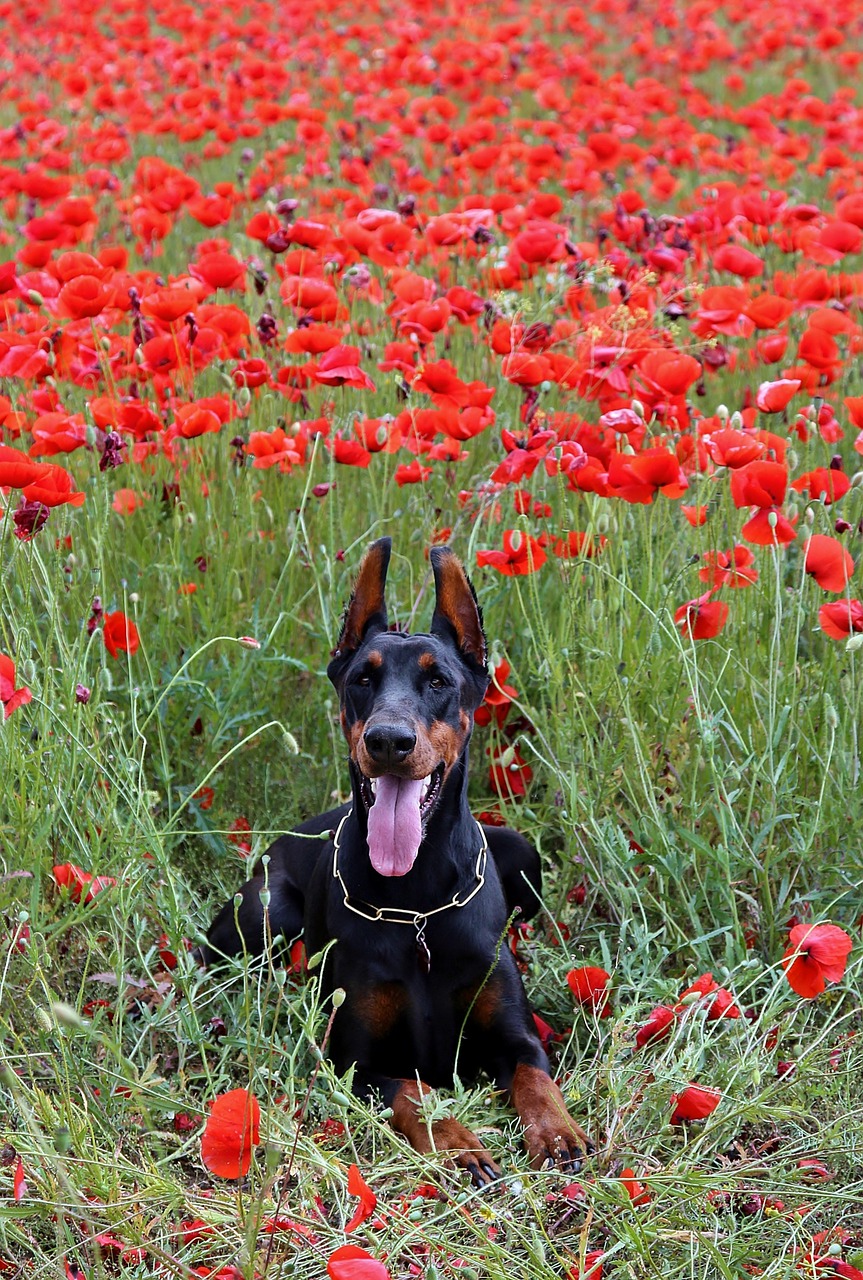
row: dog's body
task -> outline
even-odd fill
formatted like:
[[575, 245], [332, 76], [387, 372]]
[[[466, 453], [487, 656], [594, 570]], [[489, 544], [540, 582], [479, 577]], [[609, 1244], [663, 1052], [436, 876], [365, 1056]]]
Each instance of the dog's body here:
[[[535, 1165], [551, 1160], [570, 1169], [588, 1144], [553, 1083], [518, 971], [505, 937], [508, 919], [518, 907], [528, 918], [538, 909], [540, 874], [537, 853], [523, 837], [506, 828], [478, 826], [467, 803], [467, 749], [475, 711], [488, 687], [485, 640], [473, 591], [459, 562], [447, 547], [432, 549], [437, 601], [430, 633], [413, 635], [387, 631], [384, 588], [390, 550], [388, 538], [372, 545], [364, 559], [328, 674], [339, 692], [342, 726], [349, 745], [353, 802], [314, 818], [274, 843], [242, 891], [242, 905], [226, 904], [210, 928], [208, 956], [264, 952], [269, 937], [303, 938], [309, 955], [330, 946], [321, 980], [325, 991], [343, 988], [347, 996], [333, 1023], [331, 1053], [340, 1074], [355, 1064], [354, 1088], [362, 1097], [377, 1092], [393, 1112], [392, 1123], [420, 1151], [445, 1150], [481, 1184], [500, 1172], [475, 1135], [452, 1119], [425, 1124], [416, 1104], [427, 1087], [451, 1086], [455, 1069], [464, 1079], [485, 1072], [508, 1093], [525, 1126], [527, 1147]], [[266, 914], [259, 894], [270, 890]]]

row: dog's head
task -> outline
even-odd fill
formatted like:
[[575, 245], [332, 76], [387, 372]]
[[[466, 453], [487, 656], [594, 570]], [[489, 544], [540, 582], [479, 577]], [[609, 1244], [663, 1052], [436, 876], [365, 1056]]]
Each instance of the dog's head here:
[[391, 548], [389, 537], [373, 543], [362, 561], [328, 673], [339, 694], [341, 722], [347, 740], [359, 798], [367, 814], [371, 863], [383, 875], [402, 875], [411, 869], [426, 827], [441, 798], [448, 779], [470, 737], [474, 714], [488, 686], [486, 642], [475, 594], [460, 562], [449, 547], [435, 547], [430, 552], [436, 595], [430, 631], [419, 635], [389, 631], [384, 593]]

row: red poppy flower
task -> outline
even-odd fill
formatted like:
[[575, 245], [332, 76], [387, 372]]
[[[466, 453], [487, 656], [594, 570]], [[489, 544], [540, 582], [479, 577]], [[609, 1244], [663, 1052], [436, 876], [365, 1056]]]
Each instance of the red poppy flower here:
[[603, 1018], [610, 1016], [609, 995], [610, 974], [601, 967], [583, 966], [572, 969], [567, 975], [567, 981], [576, 1003], [583, 1007], [592, 1009], [598, 1017]]
[[842, 929], [831, 924], [823, 923], [814, 925], [797, 924], [789, 932], [789, 943], [782, 960], [782, 966], [793, 990], [804, 999], [813, 999], [824, 991], [826, 983], [840, 982], [845, 972], [848, 956], [853, 946], [852, 938]]
[[374, 1213], [377, 1205], [377, 1197], [363, 1178], [356, 1164], [351, 1164], [348, 1174], [347, 1189], [349, 1194], [359, 1197], [359, 1203], [352, 1217], [345, 1227], [345, 1232], [349, 1233]]
[[844, 640], [853, 634], [863, 632], [863, 602], [857, 599], [848, 600], [844, 599], [822, 605], [819, 610], [819, 623], [823, 632], [835, 640]]
[[[784, 500], [788, 483], [788, 469], [784, 463], [768, 460], [755, 460], [733, 471], [731, 478], [731, 489], [732, 499], [736, 507], [756, 506], [763, 509], [772, 509], [780, 506]], [[764, 447], [758, 441], [760, 449]]]
[[645, 1185], [636, 1179], [634, 1170], [630, 1168], [625, 1168], [621, 1171], [620, 1178], [621, 1184], [628, 1195], [632, 1204], [636, 1206], [641, 1206], [650, 1202], [651, 1194]]
[[489, 566], [508, 576], [526, 575], [537, 570], [545, 563], [547, 556], [540, 542], [528, 534], [515, 530], [506, 530], [503, 535], [503, 551], [481, 550], [477, 551], [477, 565], [482, 566]]
[[711, 585], [713, 589], [726, 585], [736, 588], [745, 588], [755, 583], [758, 579], [758, 570], [754, 568], [754, 554], [746, 547], [739, 544], [727, 552], [706, 552], [703, 557], [706, 567], [699, 571], [700, 580]]
[[80, 902], [89, 903], [102, 891], [117, 884], [116, 878], [108, 876], [96, 876], [83, 870], [74, 863], [56, 864], [52, 869], [53, 878], [59, 887], [69, 889], [71, 900], [76, 903]]
[[640, 362], [639, 369], [645, 379], [650, 385], [668, 396], [682, 396], [701, 376], [703, 371], [701, 363], [693, 357], [677, 350], [657, 349], [647, 353]]
[[475, 722], [482, 727], [489, 724], [493, 713], [498, 727], [502, 727], [512, 701], [518, 697], [518, 691], [506, 683], [510, 670], [510, 664], [504, 659], [491, 670], [491, 679], [483, 701], [475, 715]]
[[5, 720], [18, 708], [31, 702], [32, 698], [31, 690], [25, 686], [15, 690], [16, 666], [13, 660], [5, 654], [0, 653], [0, 703], [2, 703]]
[[[584, 1268], [578, 1263], [573, 1264], [569, 1271], [569, 1280], [602, 1280], [603, 1274], [603, 1267], [604, 1251], [599, 1249], [591, 1249], [586, 1251], [584, 1258]], [[572, 1187], [577, 1187], [580, 1185], [573, 1182]], [[564, 1194], [569, 1188], [563, 1188]]]
[[744, 279], [751, 279], [762, 274], [764, 269], [764, 261], [757, 255], [739, 245], [727, 244], [718, 247], [713, 256], [713, 264], [716, 269], [727, 271]]
[[122, 651], [131, 655], [137, 652], [140, 642], [139, 634], [135, 623], [126, 617], [122, 611], [116, 611], [105, 615], [103, 629], [103, 638], [105, 646], [112, 657], [116, 659]]
[[636, 1047], [640, 1048], [664, 1038], [669, 1034], [677, 1015], [674, 1009], [668, 1006], [660, 1005], [653, 1009], [647, 1020], [637, 1031], [635, 1039]]
[[332, 1252], [327, 1262], [327, 1273], [331, 1280], [390, 1280], [390, 1274], [385, 1265], [376, 1259], [364, 1249], [354, 1245], [344, 1245]]
[[226, 252], [215, 252], [203, 256], [196, 262], [189, 265], [189, 274], [214, 289], [241, 290], [245, 288], [246, 266]]
[[854, 562], [849, 552], [835, 539], [826, 535], [814, 534], [804, 543], [804, 569], [825, 591], [838, 592], [844, 590], [854, 570]]
[[799, 391], [802, 384], [799, 379], [781, 379], [761, 383], [756, 396], [756, 406], [761, 412], [768, 413], [779, 412], [786, 408], [791, 399]]
[[80, 506], [85, 502], [85, 493], [74, 491], [72, 478], [62, 466], [55, 464], [46, 464], [46, 470], [37, 478], [22, 488], [22, 495], [26, 500], [40, 503], [51, 508], [63, 505]]
[[565, 559], [582, 557], [587, 558], [593, 558], [599, 554], [607, 544], [607, 538], [601, 534], [597, 540], [585, 532], [571, 531], [564, 537], [554, 540], [553, 550], [556, 557]]
[[676, 1007], [676, 1013], [696, 1002], [706, 1010], [708, 1020], [735, 1019], [740, 1018], [740, 1011], [731, 992], [717, 983], [710, 972], [702, 975], [681, 993], [679, 1003]]
[[709, 592], [696, 599], [691, 600], [676, 610], [674, 620], [684, 636], [694, 640], [714, 638], [723, 630], [728, 618], [729, 606], [723, 602], [713, 601], [709, 598], [713, 593]]
[[714, 1111], [721, 1101], [721, 1095], [719, 1091], [711, 1088], [690, 1084], [681, 1093], [672, 1095], [671, 1104], [673, 1110], [671, 1118], [671, 1124], [678, 1124], [688, 1121], [705, 1119]]
[[330, 386], [339, 386], [346, 385], [355, 389], [375, 391], [375, 382], [359, 367], [361, 356], [359, 349], [348, 345], [340, 344], [327, 350], [321, 357], [312, 373], [313, 379], [320, 384]]
[[92, 275], [80, 275], [63, 285], [58, 298], [58, 313], [61, 317], [77, 320], [95, 317], [103, 311], [110, 301], [110, 290], [100, 279]]
[[219, 1096], [210, 1103], [211, 1110], [201, 1140], [201, 1158], [206, 1167], [216, 1176], [234, 1179], [244, 1177], [250, 1169], [252, 1149], [260, 1143], [260, 1108], [255, 1096], [245, 1089], [235, 1089]]
[[850, 490], [851, 484], [850, 478], [842, 470], [821, 467], [803, 474], [791, 483], [791, 487], [799, 493], [808, 492], [810, 498], [823, 501], [827, 505], [839, 500]]
[[489, 784], [493, 791], [501, 797], [512, 799], [523, 798], [533, 775], [533, 770], [524, 760], [517, 748], [509, 747], [493, 756], [489, 772]]
[[470, 388], [461, 380], [452, 364], [445, 360], [436, 362], [424, 364], [417, 372], [413, 380], [413, 389], [429, 394], [438, 407], [459, 409], [468, 406], [471, 402]]
[[734, 470], [744, 467], [762, 457], [765, 451], [765, 445], [754, 436], [731, 428], [722, 428], [704, 437], [704, 443], [712, 460], [719, 466], [724, 466]]
[[0, 488], [24, 488], [37, 482], [49, 472], [51, 464], [45, 463], [38, 463], [27, 455], [8, 445], [0, 444]]

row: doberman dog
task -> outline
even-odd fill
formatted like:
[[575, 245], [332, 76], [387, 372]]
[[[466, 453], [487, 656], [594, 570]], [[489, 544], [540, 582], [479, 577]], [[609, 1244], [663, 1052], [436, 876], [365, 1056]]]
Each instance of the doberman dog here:
[[351, 803], [309, 820], [275, 842], [241, 891], [241, 903], [228, 902], [211, 925], [205, 959], [240, 954], [261, 955], [278, 934], [288, 943], [302, 933], [309, 955], [329, 947], [320, 981], [325, 995], [341, 986], [347, 995], [333, 1022], [330, 1054], [340, 1075], [355, 1065], [353, 1088], [361, 1098], [378, 1094], [392, 1113], [390, 1122], [419, 1152], [444, 1151], [481, 1186], [501, 1175], [497, 1164], [475, 1135], [451, 1117], [426, 1123], [417, 1104], [429, 1088], [452, 1086], [455, 1069], [465, 1079], [485, 1072], [509, 1097], [523, 1124], [532, 1166], [576, 1170], [589, 1144], [553, 1081], [513, 955], [506, 943], [507, 921], [518, 907], [527, 918], [539, 909], [540, 863], [534, 848], [513, 829], [480, 826], [472, 816], [467, 801], [468, 749], [474, 714], [488, 686], [486, 642], [476, 596], [460, 562], [447, 546], [429, 551], [437, 596], [429, 634], [389, 631], [384, 594], [391, 544], [385, 537], [371, 545], [362, 562], [327, 674], [339, 693], [341, 724], [350, 750]]

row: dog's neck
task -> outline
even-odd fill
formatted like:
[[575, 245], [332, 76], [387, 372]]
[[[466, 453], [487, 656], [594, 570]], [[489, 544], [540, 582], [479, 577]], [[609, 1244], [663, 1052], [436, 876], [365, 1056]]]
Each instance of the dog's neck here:
[[360, 793], [356, 771], [352, 769], [353, 809], [343, 828], [340, 863], [352, 892], [379, 906], [404, 904], [419, 909], [429, 908], [450, 897], [473, 879], [481, 838], [467, 800], [468, 748], [467, 743], [445, 782], [439, 801], [430, 817], [413, 868], [403, 876], [393, 877], [381, 875], [370, 864], [367, 838], [367, 812]]

